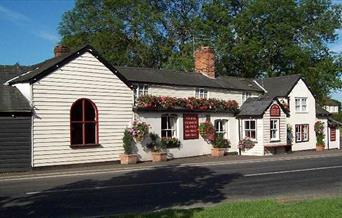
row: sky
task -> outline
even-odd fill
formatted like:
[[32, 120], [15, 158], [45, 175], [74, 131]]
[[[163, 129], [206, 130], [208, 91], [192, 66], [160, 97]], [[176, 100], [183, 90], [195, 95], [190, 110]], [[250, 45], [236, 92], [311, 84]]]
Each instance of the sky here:
[[[24, 65], [29, 65], [37, 63], [49, 58], [53, 57], [53, 49], [60, 39], [58, 32], [58, 26], [64, 12], [71, 10], [74, 6], [74, 0], [0, 0], [0, 64], [13, 64], [18, 63]], [[342, 52], [342, 29], [336, 30], [336, 31], [339, 36], [337, 41], [333, 44], [329, 44], [329, 48], [335, 52]], [[342, 102], [342, 90], [333, 92], [332, 97]], [[333, 0], [333, 3], [338, 4], [342, 4], [342, 0]]]

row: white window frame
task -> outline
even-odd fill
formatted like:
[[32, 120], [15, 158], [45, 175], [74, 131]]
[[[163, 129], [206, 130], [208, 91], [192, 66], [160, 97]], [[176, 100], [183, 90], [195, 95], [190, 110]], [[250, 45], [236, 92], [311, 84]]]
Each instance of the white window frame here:
[[303, 142], [308, 142], [309, 140], [309, 125], [307, 124], [296, 124], [295, 127], [295, 139], [296, 143]]
[[207, 89], [203, 88], [196, 88], [195, 93], [195, 97], [198, 98], [208, 99], [209, 97], [209, 93]]
[[[255, 141], [257, 140], [257, 121], [254, 119], [250, 119], [246, 120], [243, 120], [243, 134], [244, 138], [248, 136], [247, 135], [246, 133], [247, 131], [250, 132], [249, 136], [250, 135], [252, 135], [251, 132], [253, 132], [254, 130], [255, 134], [255, 138], [249, 137], [247, 138], [249, 138]], [[251, 127], [251, 123], [253, 122], [255, 123], [255, 127], [253, 130]], [[246, 122], [249, 122], [249, 127], [247, 130], [246, 127]]]
[[134, 90], [133, 91], [134, 99], [134, 103], [140, 96], [147, 95], [148, 95], [149, 85], [145, 84], [136, 84], [134, 85], [133, 86]]
[[[172, 138], [172, 137], [176, 137], [177, 139], [178, 131], [177, 133], [178, 127], [178, 118], [176, 114], [165, 114], [161, 115], [161, 137]], [[170, 121], [166, 122], [166, 128], [163, 129], [163, 119], [167, 119]], [[172, 132], [171, 133], [169, 136], [168, 132]], [[162, 133], [166, 132], [165, 133], [165, 134]], [[173, 123], [172, 121], [173, 119]]]
[[280, 119], [271, 119], [270, 122], [270, 140], [273, 141], [279, 141], [280, 139]]
[[252, 97], [252, 96], [251, 92], [243, 92], [242, 97], [242, 102], [245, 102], [247, 99]]
[[295, 111], [298, 112], [308, 112], [308, 106], [307, 97], [296, 97], [295, 100]]
[[[228, 139], [228, 120], [224, 119], [216, 119], [214, 123], [215, 130], [216, 134], [218, 134], [222, 133], [225, 139]], [[217, 125], [218, 124], [220, 125]]]

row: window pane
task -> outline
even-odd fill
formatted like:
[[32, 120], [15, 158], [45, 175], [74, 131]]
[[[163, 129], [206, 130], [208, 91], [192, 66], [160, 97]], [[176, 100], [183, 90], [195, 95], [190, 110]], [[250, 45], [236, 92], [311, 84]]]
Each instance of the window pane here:
[[250, 124], [249, 126], [250, 122], [249, 121], [245, 121], [245, 129], [250, 129]]
[[73, 105], [71, 109], [71, 121], [82, 121], [82, 100], [78, 100], [80, 101], [76, 101]]
[[162, 129], [166, 129], [167, 127], [167, 117], [166, 116], [162, 116], [161, 121], [161, 127]]
[[251, 129], [255, 129], [255, 121], [251, 121]]
[[245, 131], [245, 137], [249, 137], [250, 139], [251, 136], [250, 131]]
[[95, 110], [92, 104], [87, 100], [85, 100], [84, 103], [84, 108], [85, 112], [84, 110], [85, 116], [85, 121], [95, 121]]
[[255, 131], [251, 131], [250, 135], [252, 135], [250, 137], [254, 139], [256, 138], [256, 132]]
[[85, 124], [85, 144], [95, 144], [96, 142], [95, 136], [96, 134], [95, 130], [96, 132], [95, 124], [91, 123], [89, 124]]
[[71, 126], [71, 143], [72, 145], [77, 144], [83, 144], [82, 135], [82, 124], [76, 123], [72, 123]]

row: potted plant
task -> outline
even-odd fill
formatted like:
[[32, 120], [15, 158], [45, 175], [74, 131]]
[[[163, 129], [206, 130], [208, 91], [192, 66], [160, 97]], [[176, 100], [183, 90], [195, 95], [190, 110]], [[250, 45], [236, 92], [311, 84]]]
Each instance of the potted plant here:
[[316, 146], [316, 151], [323, 151], [325, 147], [324, 138], [325, 138], [324, 129], [324, 123], [320, 121], [317, 121], [315, 124], [314, 128], [316, 135], [316, 141], [317, 139]]
[[132, 124], [132, 126], [129, 131], [130, 131], [131, 136], [132, 135], [136, 142], [142, 142], [147, 134], [148, 134], [149, 130], [149, 125], [146, 123], [141, 121], [135, 120], [134, 120]]
[[152, 161], [154, 162], [167, 161], [167, 153], [165, 152], [166, 146], [165, 148], [165, 143], [162, 143], [160, 138], [158, 134], [154, 133], [150, 133], [149, 136], [151, 140], [151, 143], [147, 144], [147, 147], [151, 150], [152, 156]]
[[213, 147], [211, 151], [211, 155], [214, 157], [217, 157], [224, 156], [226, 149], [230, 147], [230, 141], [224, 138], [224, 135], [221, 133], [217, 134], [216, 135], [214, 141], [212, 143]]
[[123, 139], [122, 138], [123, 142], [124, 154], [123, 154], [120, 156], [121, 164], [136, 164], [138, 160], [138, 158], [137, 154], [133, 154], [133, 138], [129, 130], [127, 129], [125, 129]]
[[247, 137], [241, 140], [240, 141], [238, 146], [240, 151], [242, 150], [243, 151], [253, 148], [255, 146], [255, 142], [250, 139], [250, 138]]
[[161, 140], [162, 147], [167, 148], [179, 148], [180, 146], [180, 142], [177, 138], [173, 137], [163, 137]]

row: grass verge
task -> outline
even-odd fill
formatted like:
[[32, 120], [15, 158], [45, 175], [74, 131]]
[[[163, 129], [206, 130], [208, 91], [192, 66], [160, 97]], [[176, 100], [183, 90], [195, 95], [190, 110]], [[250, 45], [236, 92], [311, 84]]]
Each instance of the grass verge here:
[[250, 201], [245, 201], [239, 202], [218, 204], [217, 206], [206, 208], [184, 209], [173, 209], [150, 213], [142, 214], [135, 214], [116, 216], [112, 218], [164, 218], [168, 217], [183, 218], [206, 218], [210, 217], [214, 218], [229, 217], [237, 217], [269, 218], [273, 217], [280, 218], [298, 218], [314, 218], [342, 217], [342, 198], [329, 198], [325, 199], [297, 201], [288, 202], [272, 200]]

